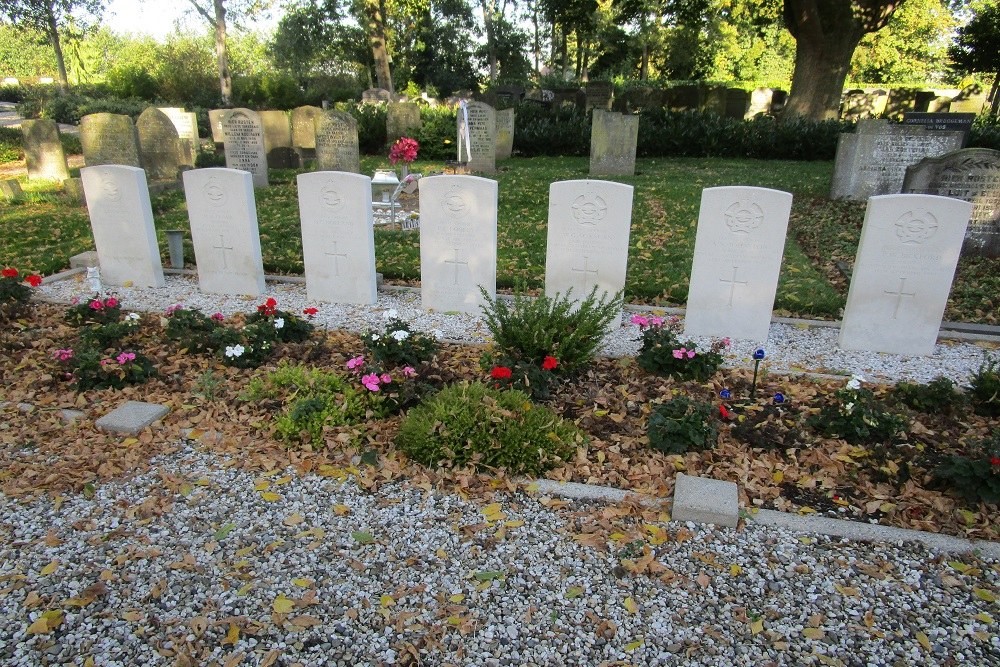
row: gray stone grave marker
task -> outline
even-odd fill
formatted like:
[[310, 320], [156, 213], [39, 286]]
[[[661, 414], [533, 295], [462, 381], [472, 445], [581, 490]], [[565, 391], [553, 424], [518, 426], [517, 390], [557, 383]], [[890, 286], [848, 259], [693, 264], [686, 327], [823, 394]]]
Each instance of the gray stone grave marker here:
[[252, 174], [254, 187], [268, 187], [267, 163], [262, 123], [257, 113], [251, 110], [241, 108], [228, 111], [223, 117], [223, 132], [225, 139], [226, 168], [243, 170]]
[[995, 258], [1000, 257], [1000, 151], [979, 148], [955, 151], [936, 158], [926, 158], [907, 169], [903, 187], [904, 193], [926, 194], [950, 197], [973, 203], [973, 209], [964, 240], [962, 254]]
[[393, 100], [393, 94], [388, 90], [380, 88], [373, 88], [362, 91], [362, 101], [370, 103], [389, 102]]
[[507, 159], [511, 157], [514, 137], [515, 125], [515, 109], [504, 109], [496, 111], [496, 160]]
[[62, 182], [70, 176], [64, 152], [60, 140], [59, 130], [55, 122], [47, 119], [24, 120], [21, 125], [28, 180], [45, 179]]
[[496, 148], [496, 119], [495, 110], [485, 103], [473, 101], [462, 104], [457, 111], [458, 147], [458, 162], [467, 162], [469, 171], [491, 173], [495, 171]]
[[386, 115], [387, 140], [390, 145], [403, 136], [412, 137], [415, 130], [419, 130], [422, 126], [419, 107], [415, 102], [391, 102], [387, 104]]
[[685, 335], [723, 337], [764, 342], [768, 334], [780, 269], [792, 197], [789, 193], [757, 187], [732, 186], [703, 189], [697, 231], [684, 328]]
[[635, 163], [639, 120], [639, 116], [626, 116], [619, 113], [595, 109], [593, 115], [591, 139], [590, 168], [590, 175], [633, 175], [635, 171]]
[[200, 140], [197, 123], [197, 115], [191, 112], [187, 112], [182, 108], [168, 107], [160, 109], [172, 122], [178, 134], [180, 142], [182, 164], [191, 168], [194, 167]]
[[838, 342], [843, 349], [914, 355], [929, 355], [933, 353], [973, 204], [961, 200], [930, 195], [902, 194], [874, 197], [869, 200]]
[[293, 149], [290, 118], [287, 112], [275, 110], [259, 111], [264, 133], [264, 142], [268, 168], [292, 168], [298, 166], [298, 158]]
[[633, 186], [600, 180], [573, 180], [552, 183], [550, 187], [545, 272], [545, 294], [551, 297], [561, 294], [577, 300], [586, 298], [596, 286], [598, 298], [611, 297], [624, 288], [627, 266], [633, 196]]
[[230, 111], [227, 109], [213, 109], [208, 111], [209, 123], [211, 127], [212, 138], [217, 147], [225, 143], [225, 137], [223, 121], [224, 115]]
[[157, 108], [150, 107], [143, 111], [136, 123], [136, 129], [138, 134], [140, 159], [150, 181], [177, 181], [182, 160], [179, 137], [173, 124], [167, 116]]
[[265, 286], [252, 176], [248, 171], [220, 168], [189, 170], [183, 174], [185, 196], [187, 203], [200, 289], [208, 293], [259, 296], [264, 290]]
[[134, 166], [103, 165], [82, 168], [81, 175], [103, 282], [108, 285], [122, 286], [130, 282], [143, 287], [163, 287], [165, 283], [157, 243], [145, 170]]
[[371, 179], [364, 175], [341, 172], [321, 171], [298, 175], [297, 180], [307, 292], [308, 299], [337, 303], [373, 305], [377, 299], [374, 242], [372, 218], [372, 194]]
[[426, 177], [420, 181], [420, 247], [422, 304], [425, 309], [444, 312], [455, 311], [479, 315], [484, 301], [479, 290], [481, 286], [491, 298], [495, 298], [496, 285], [497, 237], [497, 181], [471, 176], [445, 176]]
[[87, 114], [81, 119], [80, 130], [80, 137], [85, 163], [89, 167], [109, 164], [126, 166], [141, 167], [136, 129], [131, 118], [126, 115], [106, 113]]
[[348, 113], [337, 111], [326, 111], [315, 118], [315, 126], [317, 169], [323, 171], [331, 171], [360, 172], [360, 159], [357, 121]]
[[324, 112], [320, 107], [312, 106], [301, 106], [291, 111], [292, 145], [301, 162], [307, 159], [313, 159], [316, 155], [316, 135], [315, 120]]

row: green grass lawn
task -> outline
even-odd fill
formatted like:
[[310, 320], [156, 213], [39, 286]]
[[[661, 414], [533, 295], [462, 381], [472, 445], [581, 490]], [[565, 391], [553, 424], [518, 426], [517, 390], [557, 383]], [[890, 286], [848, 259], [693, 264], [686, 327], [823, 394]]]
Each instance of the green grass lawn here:
[[[686, 298], [700, 197], [703, 188], [727, 185], [747, 185], [783, 189], [795, 195], [776, 303], [777, 313], [833, 319], [837, 318], [846, 298], [846, 282], [835, 268], [836, 259], [852, 263], [864, 213], [864, 204], [828, 201], [832, 162], [797, 162], [699, 158], [678, 159], [639, 159], [636, 176], [611, 179], [635, 186], [626, 295], [629, 300], [658, 305], [682, 305]], [[587, 178], [588, 159], [537, 157], [504, 161], [495, 177], [499, 184], [498, 243], [498, 288], [540, 288], [543, 283], [549, 184], [554, 181]], [[22, 183], [29, 195], [23, 203], [0, 205], [0, 264], [49, 273], [66, 268], [70, 255], [93, 248], [86, 209], [68, 205], [47, 186]], [[268, 272], [298, 274], [303, 271], [294, 170], [271, 171], [271, 187], [256, 192], [264, 266]], [[1000, 286], [1000, 260], [962, 259], [946, 318], [997, 324]], [[415, 232], [375, 229], [377, 268], [388, 280], [419, 281], [419, 235]], [[153, 210], [163, 258], [167, 257], [164, 229], [189, 229], [183, 192], [175, 191], [153, 196]], [[362, 173], [371, 174], [375, 168], [388, 166], [384, 158], [372, 157], [362, 159]], [[441, 163], [417, 162], [412, 170], [426, 173], [444, 168]], [[188, 260], [194, 257], [188, 240]]]

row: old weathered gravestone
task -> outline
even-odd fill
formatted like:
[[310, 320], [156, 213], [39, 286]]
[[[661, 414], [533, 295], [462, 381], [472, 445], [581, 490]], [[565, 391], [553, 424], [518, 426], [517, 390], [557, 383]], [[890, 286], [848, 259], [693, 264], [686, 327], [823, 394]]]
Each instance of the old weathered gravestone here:
[[259, 112], [264, 132], [264, 142], [267, 159], [268, 168], [293, 168], [298, 166], [298, 157], [293, 149], [290, 119], [286, 111], [268, 110]]
[[574, 180], [551, 183], [550, 187], [545, 276], [545, 294], [553, 298], [556, 294], [568, 295], [575, 300], [586, 298], [596, 286], [598, 298], [611, 298], [625, 286], [633, 196], [633, 186], [598, 180]]
[[324, 112], [321, 108], [313, 106], [301, 106], [291, 111], [291, 127], [293, 148], [299, 157], [300, 163], [305, 160], [315, 158], [316, 140], [315, 119]]
[[497, 181], [471, 176], [445, 176], [426, 177], [420, 181], [420, 251], [422, 304], [424, 309], [443, 312], [456, 311], [478, 315], [484, 302], [479, 287], [483, 288], [491, 298], [495, 298], [496, 285], [497, 237]]
[[101, 280], [107, 285], [122, 286], [130, 282], [143, 287], [164, 287], [164, 279], [157, 243], [145, 170], [132, 166], [102, 165], [82, 168], [81, 176], [101, 271]]
[[858, 123], [855, 134], [842, 133], [839, 138], [830, 198], [843, 198], [863, 201], [872, 195], [893, 194], [900, 192], [906, 168], [926, 157], [938, 156], [959, 148], [962, 140], [961, 133], [929, 131], [922, 127], [889, 124], [886, 120], [863, 120]]
[[172, 122], [178, 134], [180, 144], [182, 165], [194, 168], [200, 140], [197, 123], [197, 115], [192, 112], [187, 112], [182, 108], [166, 107], [160, 109]]
[[462, 102], [457, 112], [458, 148], [458, 162], [467, 162], [470, 171], [490, 173], [495, 172], [496, 146], [496, 119], [495, 110], [484, 102]]
[[225, 138], [223, 122], [224, 115], [230, 111], [227, 109], [213, 109], [208, 111], [209, 123], [211, 127], [213, 143], [215, 143], [217, 148], [225, 143]]
[[338, 172], [318, 171], [297, 176], [307, 295], [310, 300], [354, 304], [374, 304], [377, 298], [373, 226], [371, 178], [363, 175]]
[[729, 118], [743, 119], [747, 117], [750, 103], [750, 94], [746, 90], [735, 88], [727, 88], [725, 94], [725, 104], [724, 115]]
[[626, 116], [619, 113], [594, 109], [593, 113], [590, 161], [590, 175], [633, 175], [635, 171], [635, 163], [639, 120], [639, 116]]
[[902, 124], [921, 126], [929, 130], [942, 131], [961, 132], [963, 136], [962, 141], [962, 147], [966, 146], [976, 114], [968, 113], [940, 113], [918, 112], [908, 112], [903, 115]]
[[767, 115], [771, 113], [771, 107], [774, 90], [770, 88], [760, 87], [751, 92], [749, 106], [746, 113], [746, 118], [753, 118], [759, 114], [763, 114]]
[[23, 120], [21, 127], [28, 180], [41, 179], [55, 180], [61, 182], [69, 177], [69, 172], [64, 152], [60, 140], [58, 127], [55, 122], [47, 119]]
[[586, 100], [586, 108], [602, 109], [607, 110], [611, 108], [612, 101], [614, 90], [613, 84], [609, 81], [597, 81], [587, 83], [585, 88]]
[[264, 291], [265, 285], [252, 175], [248, 171], [220, 168], [189, 170], [183, 174], [184, 187], [189, 216], [200, 290], [209, 293], [257, 296]]
[[357, 121], [348, 113], [336, 111], [326, 111], [315, 119], [317, 170], [356, 172], [360, 172], [360, 160]]
[[182, 162], [179, 138], [173, 124], [166, 115], [157, 108], [150, 107], [143, 111], [136, 123], [139, 145], [140, 160], [150, 181], [173, 181], [177, 179]]
[[768, 335], [792, 200], [792, 194], [765, 188], [734, 186], [703, 189], [696, 238], [684, 328], [685, 335], [725, 337], [764, 342]]
[[869, 201], [837, 346], [845, 349], [928, 356], [933, 353], [973, 204], [955, 199], [926, 195], [902, 194], [873, 197]]
[[110, 164], [137, 167], [141, 167], [136, 130], [131, 118], [125, 115], [105, 113], [83, 115], [80, 125], [80, 137], [85, 163], [88, 167]]
[[388, 90], [380, 88], [373, 88], [362, 91], [362, 101], [369, 103], [389, 102], [393, 100], [393, 94]]
[[251, 110], [241, 108], [228, 111], [223, 117], [223, 132], [225, 139], [226, 168], [243, 170], [252, 174], [254, 187], [268, 187], [267, 165], [262, 123], [257, 113]]
[[18, 181], [9, 179], [7, 180], [0, 180], [0, 199], [11, 202], [20, 200], [23, 196], [23, 192]]
[[386, 117], [387, 140], [390, 145], [403, 136], [412, 137], [414, 132], [422, 127], [419, 107], [416, 103], [408, 102], [391, 102], [387, 104]]
[[514, 109], [505, 109], [496, 111], [496, 160], [507, 159], [511, 157], [514, 137], [515, 125], [515, 113]]
[[1000, 151], [985, 149], [964, 149], [933, 158], [926, 158], [907, 169], [903, 187], [903, 193], [926, 194], [957, 198], [972, 203], [973, 207], [961, 254], [995, 258], [1000, 256]]

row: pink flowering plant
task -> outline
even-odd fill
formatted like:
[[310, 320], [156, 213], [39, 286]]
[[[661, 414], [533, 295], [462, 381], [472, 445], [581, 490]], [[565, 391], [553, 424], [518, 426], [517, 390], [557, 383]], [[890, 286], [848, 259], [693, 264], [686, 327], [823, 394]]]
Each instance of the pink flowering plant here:
[[419, 145], [416, 140], [408, 137], [401, 137], [390, 147], [389, 159], [391, 164], [395, 165], [400, 162], [409, 164], [416, 160], [418, 155]]
[[109, 388], [120, 389], [130, 385], [140, 384], [157, 374], [152, 361], [141, 352], [134, 349], [104, 350], [84, 344], [75, 348], [67, 347], [57, 349], [52, 352], [52, 356], [62, 369], [64, 379], [74, 383], [78, 391]]
[[368, 360], [362, 353], [349, 359], [344, 366], [361, 388], [368, 392], [371, 398], [378, 401], [389, 414], [395, 414], [419, 402], [423, 396], [435, 390], [434, 386], [420, 379], [420, 375], [427, 375], [430, 367], [423, 364], [420, 371], [408, 364], [397, 366], [389, 370], [375, 359]]
[[660, 316], [636, 314], [631, 316], [630, 322], [640, 328], [642, 345], [637, 357], [639, 367], [649, 372], [668, 376], [678, 380], [693, 380], [704, 382], [713, 376], [723, 362], [722, 352], [729, 346], [729, 339], [723, 339], [714, 343], [709, 350], [698, 350], [697, 345], [691, 341], [681, 342], [677, 336], [678, 318], [674, 317], [666, 318]]
[[96, 323], [80, 328], [79, 338], [82, 344], [93, 346], [103, 349], [114, 347], [120, 347], [129, 342], [133, 342], [140, 332], [142, 318], [138, 313], [129, 312], [119, 320], [106, 323]]
[[165, 336], [175, 343], [180, 351], [190, 353], [213, 353], [240, 342], [239, 334], [234, 328], [224, 326], [226, 318], [219, 312], [209, 316], [195, 308], [186, 308], [181, 303], [166, 308], [163, 319]]
[[2, 322], [19, 317], [25, 312], [31, 296], [31, 288], [36, 287], [41, 284], [41, 277], [34, 274], [23, 276], [18, 269], [11, 267], [5, 267], [0, 272], [0, 322]]
[[68, 309], [65, 318], [70, 325], [77, 327], [90, 324], [97, 324], [102, 325], [120, 321], [122, 312], [121, 304], [117, 297], [111, 296], [104, 298], [95, 296], [91, 298], [80, 300]]

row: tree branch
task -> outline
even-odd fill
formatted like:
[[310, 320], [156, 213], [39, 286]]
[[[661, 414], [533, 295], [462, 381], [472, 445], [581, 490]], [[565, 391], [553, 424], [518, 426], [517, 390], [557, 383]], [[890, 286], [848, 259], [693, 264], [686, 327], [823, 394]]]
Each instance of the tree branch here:
[[215, 17], [207, 12], [203, 7], [198, 4], [197, 0], [188, 0], [191, 5], [193, 6], [197, 13], [204, 17], [208, 22], [213, 29], [217, 28]]

